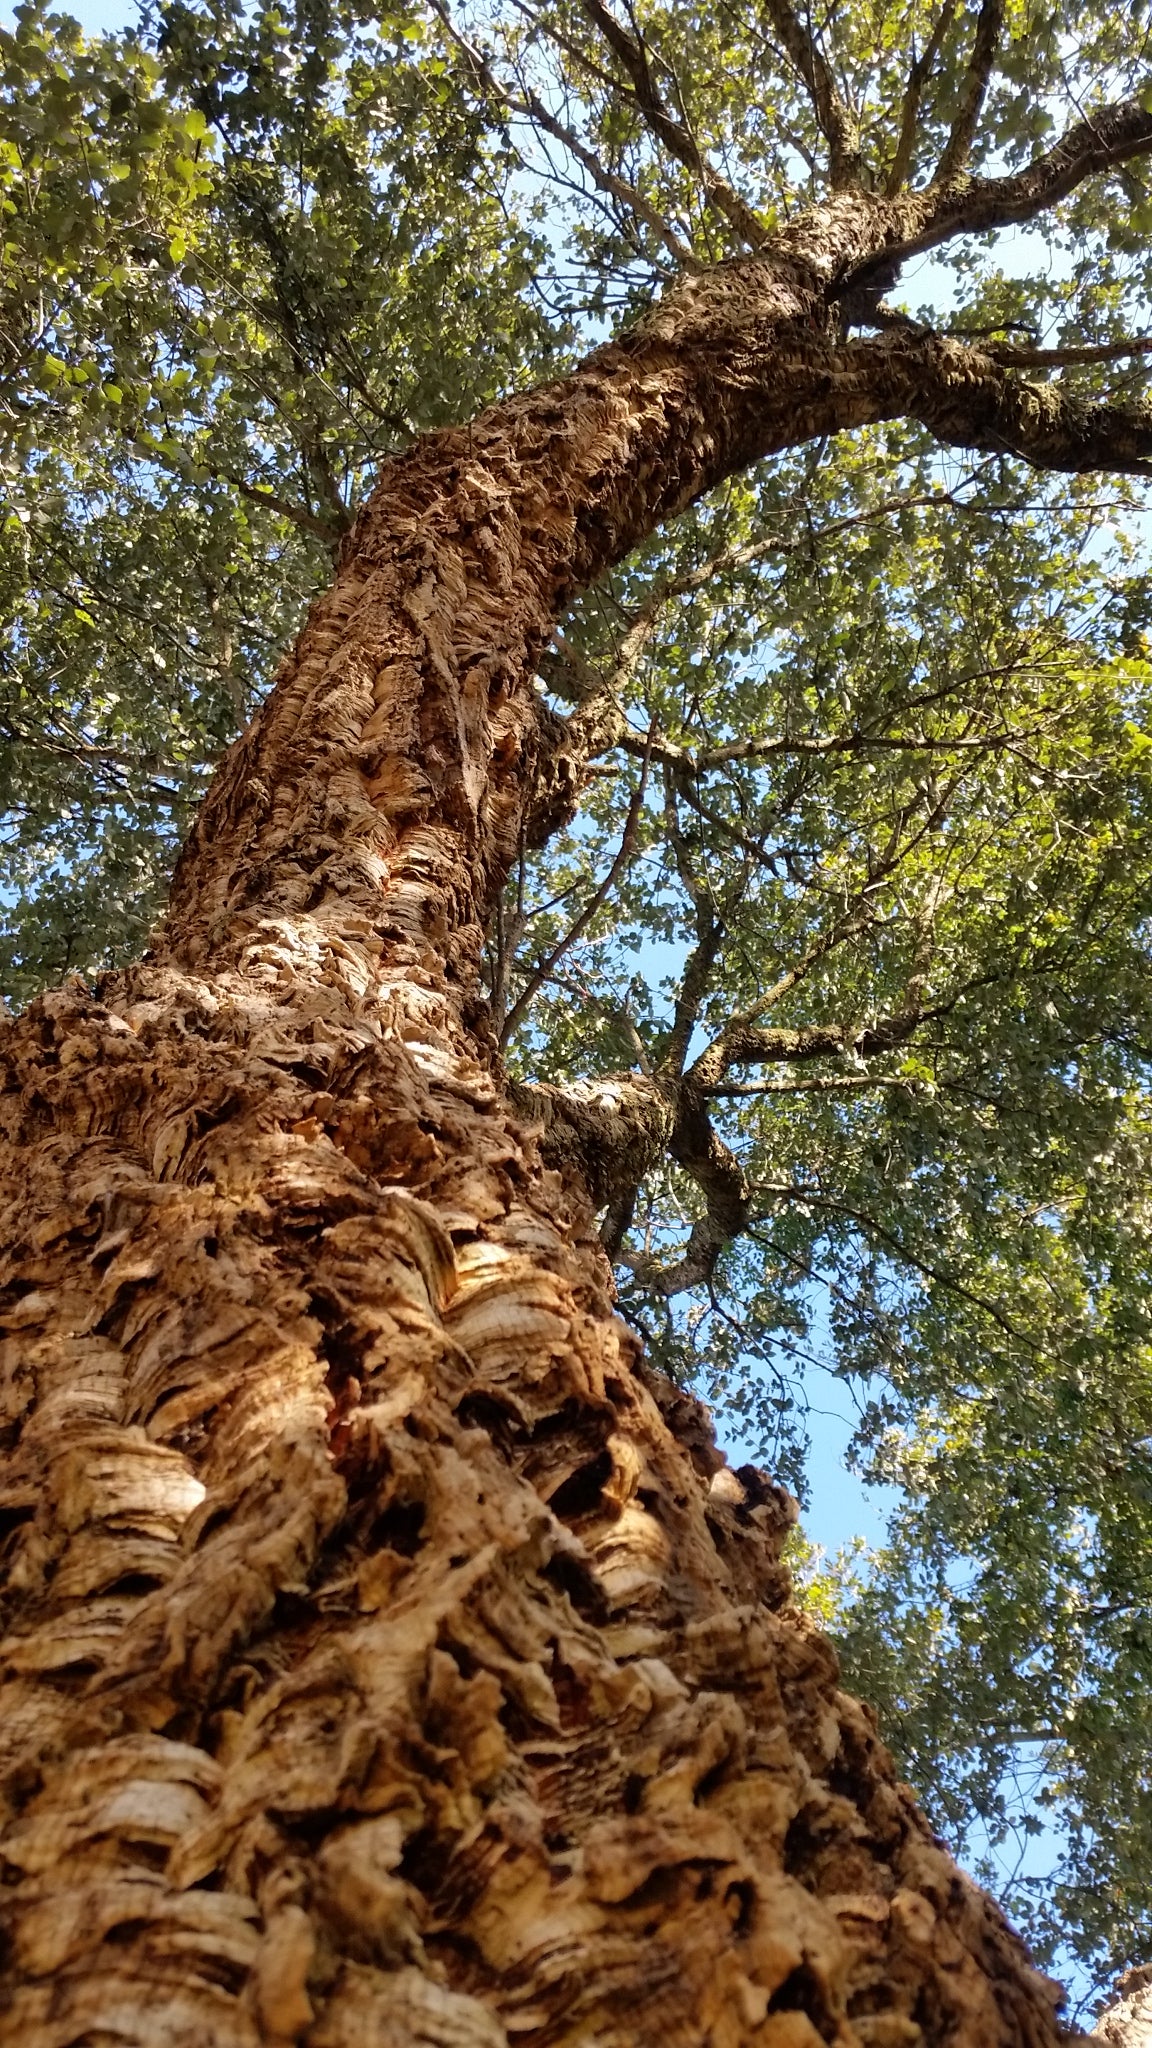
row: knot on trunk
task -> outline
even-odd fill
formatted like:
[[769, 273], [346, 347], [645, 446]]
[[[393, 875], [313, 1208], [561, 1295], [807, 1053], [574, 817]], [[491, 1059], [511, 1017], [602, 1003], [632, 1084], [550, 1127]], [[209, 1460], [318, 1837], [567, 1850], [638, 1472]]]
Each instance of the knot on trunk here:
[[656, 1081], [635, 1071], [572, 1082], [562, 1087], [547, 1083], [510, 1083], [510, 1092], [516, 1108], [536, 1124], [541, 1151], [547, 1163], [561, 1169], [574, 1167], [585, 1177], [594, 1206], [602, 1208], [627, 1199], [668, 1146], [675, 1122], [676, 1106]]

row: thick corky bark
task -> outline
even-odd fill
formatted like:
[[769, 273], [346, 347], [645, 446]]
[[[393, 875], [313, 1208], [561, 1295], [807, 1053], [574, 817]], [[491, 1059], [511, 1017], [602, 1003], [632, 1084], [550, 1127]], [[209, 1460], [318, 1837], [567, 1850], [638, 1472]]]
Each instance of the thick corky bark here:
[[[266, 708], [223, 766], [177, 874], [169, 920], [139, 968], [45, 998], [6, 1032], [3, 1119], [4, 1638], [0, 1650], [0, 1908], [6, 1933], [0, 2038], [34, 2048], [134, 2042], [152, 2048], [650, 2043], [770, 2048], [1045, 2048], [1059, 2038], [1053, 1997], [992, 1905], [958, 1873], [898, 1783], [866, 1710], [839, 1692], [831, 1649], [791, 1608], [779, 1556], [789, 1505], [760, 1475], [723, 1469], [697, 1406], [647, 1374], [612, 1304], [577, 1146], [541, 1146], [504, 1091], [477, 987], [481, 933], [539, 783], [533, 670], [563, 599], [723, 474], [770, 448], [909, 408], [954, 424], [946, 365], [926, 368], [920, 343], [840, 344], [826, 284], [835, 264], [869, 255], [847, 206], [764, 264], [736, 264], [690, 286], [570, 379], [426, 441], [388, 467]], [[989, 379], [990, 434], [1020, 405], [981, 357], [962, 376]], [[1070, 467], [1098, 428], [1050, 416], [1036, 431], [1070, 433]]]
[[[1108, 2048], [1152, 2048], [1152, 1999], [1145, 1984], [1144, 1988], [1127, 1992], [1106, 2013], [1094, 2030], [1092, 2038], [1101, 2040]], [[1146, 1973], [1137, 1972], [1132, 1974], [1146, 1977]]]
[[1145, 1967], [1130, 1971], [1117, 1985], [1113, 2000], [1097, 2022], [1091, 2038], [1105, 2044], [1105, 2048], [1152, 2048], [1152, 1969]]

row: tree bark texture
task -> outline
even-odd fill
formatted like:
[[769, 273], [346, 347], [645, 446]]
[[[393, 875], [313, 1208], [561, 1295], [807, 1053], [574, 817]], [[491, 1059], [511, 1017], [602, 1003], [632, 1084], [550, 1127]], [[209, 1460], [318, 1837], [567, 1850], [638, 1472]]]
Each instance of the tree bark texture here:
[[581, 1162], [528, 1124], [505, 1092], [477, 983], [482, 928], [543, 789], [568, 800], [531, 683], [559, 606], [666, 517], [756, 454], [910, 407], [917, 391], [912, 343], [872, 356], [835, 340], [825, 288], [835, 234], [819, 221], [808, 246], [697, 278], [572, 376], [423, 442], [388, 466], [266, 707], [223, 765], [178, 869], [169, 918], [139, 967], [45, 997], [6, 1031], [3, 1053], [3, 1641], [0, 1647], [0, 1906], [5, 1934], [0, 2040], [30, 2048], [258, 2048], [505, 2048], [508, 2043], [678, 2048], [1048, 2048], [1060, 2038], [1054, 1997], [991, 1902], [959, 1873], [897, 1781], [868, 1710], [840, 1692], [832, 1649], [791, 1605], [779, 1555], [790, 1503], [760, 1475], [725, 1468], [698, 1406], [649, 1372], [617, 1319]]
[[1104, 2043], [1106, 2048], [1152, 2048], [1152, 1970], [1146, 1966], [1129, 1972], [1117, 1984], [1114, 1998], [1097, 2022], [1091, 2039]]

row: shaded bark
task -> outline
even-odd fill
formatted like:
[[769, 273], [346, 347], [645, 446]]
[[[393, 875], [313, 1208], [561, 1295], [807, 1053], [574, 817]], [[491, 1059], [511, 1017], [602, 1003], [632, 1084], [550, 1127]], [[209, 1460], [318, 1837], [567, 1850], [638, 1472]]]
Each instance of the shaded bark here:
[[[266, 707], [223, 764], [178, 868], [168, 920], [138, 968], [44, 998], [6, 1032], [3, 1047], [3, 1641], [0, 1645], [0, 1909], [7, 1938], [0, 2032], [33, 2048], [88, 2041], [220, 2047], [534, 2043], [1041, 2048], [1058, 2040], [1054, 1998], [991, 1903], [957, 1871], [896, 1779], [867, 1710], [839, 1692], [831, 1648], [791, 1607], [779, 1556], [790, 1504], [762, 1475], [726, 1471], [698, 1406], [648, 1373], [613, 1310], [585, 1174], [596, 1148], [540, 1143], [503, 1086], [478, 988], [482, 932], [531, 810], [542, 738], [531, 678], [560, 604], [669, 514], [758, 453], [903, 409], [1025, 411], [1001, 373], [965, 365], [967, 399], [918, 343], [840, 344], [828, 278], [895, 230], [842, 206], [781, 245], [776, 260], [696, 279], [570, 378], [424, 441], [388, 466]], [[1097, 416], [1060, 445], [1078, 462], [1105, 430]], [[1108, 423], [1140, 461], [1136, 425]]]

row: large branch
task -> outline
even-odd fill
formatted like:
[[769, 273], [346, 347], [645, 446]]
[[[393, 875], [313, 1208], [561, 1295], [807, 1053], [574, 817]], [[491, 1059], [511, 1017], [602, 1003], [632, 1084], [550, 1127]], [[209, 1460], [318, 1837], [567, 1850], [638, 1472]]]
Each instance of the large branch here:
[[661, 1157], [670, 1154], [699, 1191], [704, 1207], [680, 1247], [669, 1255], [633, 1250], [620, 1256], [640, 1284], [669, 1298], [710, 1282], [723, 1250], [747, 1231], [754, 1191], [739, 1159], [715, 1129], [709, 1114], [709, 1097], [738, 1092], [718, 1084], [728, 1064], [756, 1061], [798, 1062], [852, 1053], [859, 1057], [876, 1056], [907, 1040], [928, 1013], [917, 1010], [867, 1026], [819, 1025], [792, 1030], [743, 1027], [705, 1054], [682, 1080], [669, 1059], [658, 1078], [637, 1074], [618, 1074], [566, 1086], [513, 1084], [518, 1106], [537, 1120], [546, 1157], [578, 1157], [598, 1206], [630, 1209], [638, 1185]]
[[844, 299], [875, 276], [894, 276], [905, 261], [960, 236], [1028, 222], [1060, 202], [1092, 177], [1152, 150], [1152, 115], [1136, 97], [1102, 107], [1069, 129], [1058, 143], [1020, 171], [1000, 178], [964, 177], [894, 200], [893, 231], [885, 248], [847, 268], [839, 288]]
[[[524, 842], [541, 722], [532, 680], [562, 607], [684, 507], [758, 459], [827, 435], [904, 416], [924, 421], [943, 443], [1015, 455], [1042, 468], [1152, 475], [1152, 416], [1143, 408], [1089, 403], [1052, 384], [1027, 384], [985, 351], [951, 339], [898, 331], [838, 342], [832, 280], [893, 244], [894, 222], [911, 204], [848, 193], [790, 225], [763, 254], [722, 264], [703, 276], [683, 277], [633, 329], [596, 351], [566, 378], [508, 399], [465, 427], [444, 429], [391, 460], [342, 545], [337, 582], [318, 606], [255, 725], [223, 763], [177, 870], [169, 926], [191, 950], [218, 944], [218, 920], [232, 926], [237, 946], [256, 901], [292, 908], [315, 887], [315, 863], [331, 861], [371, 922], [379, 911], [368, 846], [390, 847], [394, 831], [415, 849], [417, 818], [462, 820], [472, 848], [467, 920], [478, 935]], [[418, 760], [397, 754], [390, 727], [363, 699], [352, 657], [338, 691], [329, 673], [331, 647], [374, 632], [382, 561], [397, 585], [386, 606], [395, 662], [404, 662], [414, 705], [424, 701], [429, 671], [450, 695], [432, 745]], [[433, 593], [455, 591], [463, 505], [476, 526], [487, 578], [509, 579], [497, 622], [442, 594], [449, 621], [433, 651], [423, 619]], [[283, 741], [309, 770], [296, 784], [291, 814], [273, 798], [281, 769], [263, 771]], [[485, 734], [486, 801], [470, 759], [474, 731]], [[424, 900], [431, 883], [413, 851], [413, 905]], [[442, 570], [420, 569], [407, 537], [413, 531]], [[460, 479], [482, 459], [485, 489]], [[472, 698], [488, 706], [478, 725]]]
[[668, 1297], [709, 1284], [723, 1250], [744, 1233], [750, 1219], [752, 1191], [739, 1160], [714, 1130], [703, 1095], [685, 1084], [680, 1089], [677, 1117], [667, 1146], [672, 1156], [695, 1184], [704, 1200], [704, 1214], [695, 1221], [677, 1256], [670, 1258], [643, 1252], [627, 1252], [620, 1258], [641, 1284]]
[[511, 1080], [507, 1086], [518, 1110], [534, 1124], [544, 1157], [562, 1167], [577, 1163], [584, 1176], [593, 1202], [598, 1208], [615, 1203], [633, 1192], [667, 1148], [676, 1112], [674, 1099], [650, 1078], [634, 1072], [599, 1076], [562, 1085]]
[[959, 106], [933, 180], [934, 185], [949, 187], [964, 174], [969, 160], [1004, 24], [1005, 0], [982, 0], [971, 58], [961, 90]]
[[1023, 222], [1068, 196], [1085, 180], [1152, 149], [1152, 116], [1139, 99], [1132, 98], [1101, 108], [1068, 130], [1058, 143], [1018, 173], [996, 179], [973, 179], [956, 204], [969, 230]]
[[907, 350], [907, 371], [911, 379], [909, 414], [921, 420], [945, 444], [1018, 457], [1035, 467], [1072, 473], [1102, 470], [1142, 477], [1152, 476], [1152, 411], [1145, 405], [1130, 406], [1088, 400], [1051, 383], [1038, 384], [1012, 377], [991, 353], [938, 336], [925, 341], [888, 335], [883, 344], [897, 355]]
[[1106, 2048], [1152, 2048], [1152, 1968], [1146, 1966], [1131, 1970], [1118, 1981], [1113, 2000], [1099, 2018], [1091, 2039], [1106, 2044]]
[[[678, 1256], [671, 1261], [633, 1253], [624, 1260], [640, 1282], [669, 1297], [710, 1283], [723, 1250], [746, 1232], [751, 1219], [754, 1190], [737, 1155], [716, 1131], [708, 1109], [708, 1097], [721, 1091], [709, 1083], [718, 1064], [716, 1048], [710, 1048], [694, 1065], [676, 1090], [677, 1113], [667, 1149], [704, 1198], [704, 1215], [695, 1221]], [[723, 1065], [748, 1060], [804, 1060], [853, 1050], [861, 1058], [887, 1051], [912, 1035], [923, 1014], [916, 1009], [869, 1027], [814, 1026], [794, 1031], [740, 1027], [720, 1041]]]
[[667, 1061], [656, 1091], [651, 1081], [630, 1078], [612, 1083], [612, 1104], [628, 1102], [630, 1111], [608, 1130], [602, 1122], [596, 1134], [601, 1185], [606, 1186], [606, 1161], [609, 1151], [621, 1157], [627, 1171], [640, 1177], [654, 1161], [654, 1155], [645, 1164], [635, 1136], [639, 1120], [650, 1134], [655, 1130], [650, 1109], [638, 1120], [632, 1103], [649, 1104], [654, 1094], [671, 1109], [671, 1122], [662, 1131], [663, 1144], [703, 1197], [703, 1214], [695, 1220], [685, 1241], [671, 1257], [633, 1250], [620, 1256], [640, 1284], [669, 1298], [710, 1283], [724, 1249], [746, 1232], [751, 1218], [753, 1190], [740, 1160], [712, 1125], [708, 1099], [737, 1092], [720, 1085], [730, 1064], [757, 1061], [802, 1061], [851, 1053], [859, 1057], [877, 1056], [906, 1041], [929, 1013], [917, 1007], [869, 1026], [818, 1025], [791, 1030], [738, 1025], [700, 1057], [682, 1081], [672, 1060]]
[[692, 1069], [692, 1081], [704, 1095], [724, 1094], [723, 1082], [732, 1065], [798, 1062], [849, 1055], [864, 1059], [879, 1056], [906, 1042], [927, 1015], [938, 1016], [938, 1008], [929, 1013], [916, 1008], [870, 1024], [816, 1024], [794, 1028], [763, 1026], [751, 1023], [736, 1023], [700, 1055]]
[[996, 361], [1004, 366], [1042, 368], [1049, 369], [1110, 363], [1125, 360], [1152, 352], [1152, 336], [1130, 337], [1111, 343], [1075, 345], [1057, 348], [1026, 347], [1015, 344], [988, 342], [986, 351]]
[[859, 130], [855, 118], [839, 91], [830, 69], [816, 41], [787, 0], [766, 0], [766, 10], [791, 62], [807, 87], [821, 132], [828, 144], [830, 180], [833, 190], [843, 190], [859, 184], [861, 165]]

